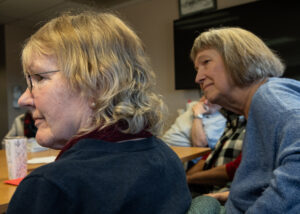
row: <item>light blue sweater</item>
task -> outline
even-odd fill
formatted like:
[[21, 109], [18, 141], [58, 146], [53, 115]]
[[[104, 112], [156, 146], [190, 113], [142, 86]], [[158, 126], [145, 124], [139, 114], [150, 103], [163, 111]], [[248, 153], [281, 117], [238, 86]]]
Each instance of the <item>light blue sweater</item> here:
[[252, 213], [267, 214], [300, 213], [300, 82], [294, 80], [279, 78], [271, 78], [259, 88], [253, 97], [250, 108], [243, 148], [243, 154], [242, 161], [238, 169], [231, 187], [231, 191], [228, 202], [226, 204], [226, 213]]

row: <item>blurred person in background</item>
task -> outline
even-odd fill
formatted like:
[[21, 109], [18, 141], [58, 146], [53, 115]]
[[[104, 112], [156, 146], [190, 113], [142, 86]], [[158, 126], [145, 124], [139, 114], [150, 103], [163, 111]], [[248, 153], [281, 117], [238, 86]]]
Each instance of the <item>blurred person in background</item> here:
[[34, 126], [34, 121], [32, 117], [32, 115], [30, 111], [26, 111], [26, 112], [17, 116], [14, 121], [11, 127], [11, 128], [4, 138], [2, 142], [2, 148], [5, 148], [4, 141], [5, 138], [11, 137], [24, 136], [28, 138], [34, 138], [36, 134], [37, 129], [35, 125]]
[[178, 116], [175, 121], [170, 128], [166, 131], [162, 137], [163, 141], [172, 146], [182, 146], [187, 147], [191, 146], [200, 147], [210, 147], [212, 150], [221, 136], [225, 128], [226, 120], [222, 114], [219, 111], [221, 107], [220, 106], [211, 104], [207, 101], [203, 95], [199, 100], [188, 103], [186, 111]]

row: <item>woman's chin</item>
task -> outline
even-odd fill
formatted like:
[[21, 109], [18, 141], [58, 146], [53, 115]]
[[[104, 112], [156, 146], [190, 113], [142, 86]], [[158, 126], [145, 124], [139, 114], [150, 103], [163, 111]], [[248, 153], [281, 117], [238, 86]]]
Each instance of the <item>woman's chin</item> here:
[[36, 134], [36, 140], [39, 145], [43, 147], [54, 149], [57, 149], [56, 146], [57, 148], [54, 137], [45, 130], [39, 130], [39, 128]]
[[216, 105], [220, 105], [221, 106], [219, 102], [220, 101], [219, 97], [220, 98], [219, 94], [214, 93], [210, 92], [212, 93], [206, 93], [204, 94], [206, 99], [212, 104]]
[[215, 104], [216, 104], [215, 101], [214, 97], [209, 94], [205, 94], [206, 99], [210, 102], [208, 103]]
[[36, 140], [37, 142], [40, 146], [48, 148], [52, 148], [51, 144], [52, 146], [52, 144], [47, 141], [44, 140], [46, 139], [40, 138], [37, 136], [36, 135]]

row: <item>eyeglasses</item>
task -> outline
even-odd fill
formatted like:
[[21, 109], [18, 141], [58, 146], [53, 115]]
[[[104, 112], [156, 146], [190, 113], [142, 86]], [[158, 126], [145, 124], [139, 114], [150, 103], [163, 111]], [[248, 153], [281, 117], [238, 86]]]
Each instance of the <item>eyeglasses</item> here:
[[56, 71], [50, 71], [37, 73], [31, 74], [27, 74], [26, 77], [27, 86], [30, 92], [32, 92], [33, 87], [34, 85], [32, 80], [32, 76], [35, 76], [38, 82], [39, 81], [43, 79], [44, 78], [40, 75], [45, 74], [47, 74], [57, 72], [59, 72], [59, 70], [54, 70]]

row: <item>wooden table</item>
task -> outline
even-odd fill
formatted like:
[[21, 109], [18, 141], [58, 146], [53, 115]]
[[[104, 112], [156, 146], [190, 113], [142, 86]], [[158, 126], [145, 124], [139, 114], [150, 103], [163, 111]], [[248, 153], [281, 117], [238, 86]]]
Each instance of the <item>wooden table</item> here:
[[171, 146], [171, 147], [179, 157], [180, 158], [182, 162], [184, 162], [195, 159], [196, 158], [204, 155], [210, 152], [211, 150], [210, 148], [204, 147], [185, 147]]
[[[5, 184], [2, 182], [8, 179], [8, 174], [6, 161], [5, 150], [0, 150], [0, 214], [5, 213], [6, 210], [9, 202], [16, 189], [16, 186]], [[210, 150], [209, 148], [191, 147], [171, 147], [179, 157], [183, 163], [184, 162], [185, 162], [201, 156], [208, 153]], [[30, 159], [36, 157], [41, 157], [57, 155], [59, 151], [53, 150], [48, 150], [42, 152], [28, 153], [28, 159]], [[28, 166], [28, 172], [29, 172], [44, 164], [31, 164], [29, 165]]]

